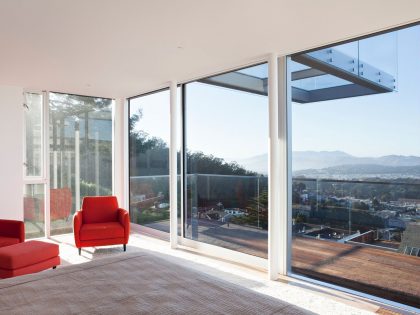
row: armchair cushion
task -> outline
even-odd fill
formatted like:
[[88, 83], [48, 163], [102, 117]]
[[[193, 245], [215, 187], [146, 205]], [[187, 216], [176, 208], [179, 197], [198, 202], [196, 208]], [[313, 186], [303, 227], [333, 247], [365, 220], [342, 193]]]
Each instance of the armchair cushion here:
[[107, 239], [120, 238], [124, 238], [124, 227], [118, 222], [108, 222], [104, 223], [98, 223], [82, 224], [80, 231], [80, 238], [82, 241], [93, 240]]
[[85, 197], [82, 204], [83, 224], [107, 222], [118, 222], [118, 204], [116, 196], [96, 196], [94, 197]]
[[3, 247], [12, 245], [20, 243], [20, 242], [19, 238], [6, 237], [0, 236], [0, 247]]

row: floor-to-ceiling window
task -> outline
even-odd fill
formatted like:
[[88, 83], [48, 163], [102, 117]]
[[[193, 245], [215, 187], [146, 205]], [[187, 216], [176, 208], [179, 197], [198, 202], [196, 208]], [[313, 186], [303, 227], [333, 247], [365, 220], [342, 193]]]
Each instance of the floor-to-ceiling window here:
[[184, 237], [190, 239], [261, 257], [267, 257], [268, 207], [267, 177], [268, 125], [267, 71], [267, 63], [199, 80], [184, 85], [184, 124], [185, 172]]
[[24, 102], [25, 112], [24, 120], [25, 118], [25, 145], [24, 150], [25, 154], [24, 171], [24, 196], [23, 203], [25, 228], [26, 238], [42, 237], [45, 233], [44, 207], [45, 201], [45, 187], [46, 182], [45, 177], [43, 145], [44, 133], [43, 129], [44, 127], [44, 97], [43, 93], [29, 92], [25, 94]]
[[113, 130], [112, 110], [113, 100], [104, 98], [57, 93], [49, 93], [49, 183], [50, 215], [51, 235], [72, 232], [72, 216], [75, 211], [79, 210], [84, 196], [112, 195], [112, 152]]
[[129, 99], [129, 202], [131, 222], [164, 232], [169, 232], [169, 151], [170, 134], [169, 117], [169, 89], [163, 90]]
[[292, 166], [293, 176], [292, 199], [292, 272], [312, 278], [416, 307], [420, 306], [420, 94], [418, 86], [420, 79], [420, 27], [416, 26], [361, 40], [291, 56], [292, 122]]

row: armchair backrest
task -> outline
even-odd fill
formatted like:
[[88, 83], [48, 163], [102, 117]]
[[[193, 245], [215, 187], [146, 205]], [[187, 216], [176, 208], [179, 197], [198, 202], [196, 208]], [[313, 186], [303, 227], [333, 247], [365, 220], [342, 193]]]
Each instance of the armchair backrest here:
[[0, 219], [0, 236], [19, 238], [20, 242], [24, 242], [25, 240], [25, 228], [24, 223], [23, 221], [11, 220]]
[[83, 223], [94, 223], [111, 222], [118, 221], [118, 202], [116, 196], [97, 196], [93, 197], [84, 197], [82, 204], [82, 209]]

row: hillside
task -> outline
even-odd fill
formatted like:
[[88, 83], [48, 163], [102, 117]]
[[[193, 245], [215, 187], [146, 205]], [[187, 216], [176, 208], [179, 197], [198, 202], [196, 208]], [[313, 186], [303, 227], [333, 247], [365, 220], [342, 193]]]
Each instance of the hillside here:
[[[412, 175], [416, 177], [420, 176], [420, 156], [389, 155], [380, 157], [357, 157], [341, 151], [294, 151], [293, 156], [292, 165], [294, 174], [322, 174], [329, 175], [372, 174], [395, 175], [400, 174], [406, 176]], [[268, 167], [268, 155], [264, 154], [245, 159], [236, 160], [241, 165], [246, 169], [260, 173], [266, 174]]]

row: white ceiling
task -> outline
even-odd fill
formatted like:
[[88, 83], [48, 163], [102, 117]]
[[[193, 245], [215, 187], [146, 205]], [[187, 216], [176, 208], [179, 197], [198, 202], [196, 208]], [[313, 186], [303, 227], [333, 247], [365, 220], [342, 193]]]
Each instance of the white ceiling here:
[[124, 97], [134, 95], [164, 86], [169, 80], [185, 81], [261, 60], [271, 52], [283, 55], [415, 21], [420, 19], [420, 0], [316, 0], [121, 0], [0, 0], [0, 85], [14, 85], [32, 89], [40, 89], [109, 97]]

